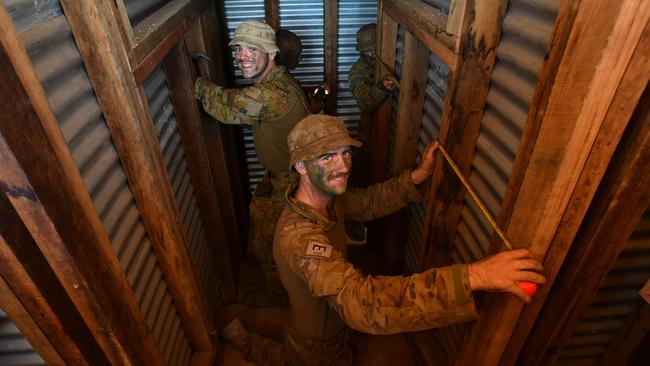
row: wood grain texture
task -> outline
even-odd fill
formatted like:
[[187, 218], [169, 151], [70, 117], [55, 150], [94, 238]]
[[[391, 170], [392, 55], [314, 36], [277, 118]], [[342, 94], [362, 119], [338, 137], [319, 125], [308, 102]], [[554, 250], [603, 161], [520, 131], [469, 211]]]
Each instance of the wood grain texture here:
[[265, 15], [266, 19], [266, 23], [270, 25], [276, 32], [280, 29], [280, 17], [279, 0], [264, 0]]
[[[553, 86], [534, 148], [527, 167], [507, 231], [508, 236], [516, 246], [528, 246], [533, 254], [539, 258], [544, 258], [545, 273], [551, 280], [534, 299], [543, 302], [544, 292], [550, 285], [587, 209], [613, 151], [637, 101], [630, 101], [632, 108], [619, 105], [614, 97], [618, 91], [645, 24], [643, 11], [630, 2], [621, 7], [617, 2], [603, 3], [582, 2]], [[498, 363], [505, 351], [504, 365], [515, 361], [511, 358], [518, 353], [516, 347], [506, 349], [511, 338], [519, 343], [526, 331], [513, 336], [523, 308], [516, 300], [495, 295], [486, 297], [481, 318], [474, 327], [458, 364], [480, 360], [491, 363]], [[621, 107], [630, 113], [609, 114], [608, 110], [617, 110]], [[638, 99], [642, 89], [634, 88]], [[529, 325], [536, 314], [530, 314]], [[586, 40], [581, 37], [585, 34], [590, 34]], [[499, 319], [498, 325], [493, 319]]]
[[[21, 200], [11, 202], [27, 225], [32, 217], [30, 231], [33, 236], [44, 230], [58, 233], [54, 235], [35, 236], [39, 249], [49, 261], [64, 255], [64, 259], [52, 266], [55, 273], [67, 279], [61, 281], [80, 315], [107, 359], [112, 363], [162, 361], [159, 351], [148, 330], [146, 323], [132, 294], [102, 225], [62, 135], [37, 76], [4, 8], [0, 7], [0, 29], [2, 76], [0, 93], [5, 100], [1, 105], [5, 123], [0, 124], [0, 130], [15, 157], [35, 195], [41, 203], [45, 213], [28, 210], [39, 208], [35, 206], [20, 207]], [[19, 182], [6, 183], [5, 187], [27, 187]], [[7, 160], [3, 160], [3, 175], [9, 173]], [[19, 175], [5, 175], [5, 179], [18, 179]], [[52, 226], [38, 226], [51, 220]], [[64, 311], [55, 316], [66, 316]], [[61, 242], [55, 240], [59, 235]], [[22, 214], [26, 210], [31, 214]]]
[[84, 61], [85, 66], [103, 112], [110, 132], [133, 192], [135, 201], [150, 239], [190, 344], [195, 351], [211, 349], [212, 343], [210, 333], [211, 325], [205, 309], [205, 302], [194, 274], [184, 234], [173, 194], [144, 94], [137, 86], [129, 68], [127, 51], [121, 41], [110, 36], [118, 34], [114, 20], [103, 16], [108, 6], [105, 0], [91, 1], [79, 1], [63, 0], [62, 4], [70, 22], [72, 31]]
[[327, 97], [324, 110], [325, 114], [333, 115], [337, 115], [338, 83], [338, 73], [337, 69], [338, 61], [338, 0], [325, 0], [324, 7], [324, 62], [325, 78], [324, 80], [328, 85], [331, 91]]

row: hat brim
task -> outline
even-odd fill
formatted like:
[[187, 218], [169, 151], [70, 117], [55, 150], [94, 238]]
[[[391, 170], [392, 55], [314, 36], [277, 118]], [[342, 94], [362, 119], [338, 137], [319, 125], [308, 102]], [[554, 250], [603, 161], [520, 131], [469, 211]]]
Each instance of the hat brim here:
[[237, 36], [227, 44], [231, 47], [239, 45], [258, 48], [265, 53], [279, 52], [279, 48], [277, 46], [274, 42], [260, 42], [259, 40], [244, 36]]
[[310, 144], [305, 146], [298, 150], [294, 151], [291, 155], [290, 167], [298, 161], [305, 161], [314, 159], [323, 154], [329, 151], [339, 149], [346, 146], [359, 147], [363, 145], [360, 141], [353, 139], [346, 134], [335, 134], [313, 142]]

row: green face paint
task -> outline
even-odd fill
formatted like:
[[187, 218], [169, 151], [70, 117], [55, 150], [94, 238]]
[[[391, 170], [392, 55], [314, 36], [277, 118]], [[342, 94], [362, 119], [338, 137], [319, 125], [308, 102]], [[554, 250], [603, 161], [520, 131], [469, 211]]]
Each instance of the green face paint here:
[[347, 183], [352, 163], [351, 150], [348, 146], [335, 150], [329, 151], [322, 155], [314, 159], [305, 162], [305, 168], [311, 184], [322, 193], [330, 197], [342, 194], [347, 190]]

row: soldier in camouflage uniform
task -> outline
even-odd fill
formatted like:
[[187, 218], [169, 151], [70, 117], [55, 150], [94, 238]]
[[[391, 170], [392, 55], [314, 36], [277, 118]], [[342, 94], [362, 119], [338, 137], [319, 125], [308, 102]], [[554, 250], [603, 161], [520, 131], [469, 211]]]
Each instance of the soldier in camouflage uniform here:
[[281, 279], [290, 296], [291, 316], [285, 330], [284, 349], [256, 335], [248, 335], [236, 319], [225, 329], [226, 335], [239, 334], [240, 345], [250, 359], [262, 364], [321, 365], [349, 365], [353, 359], [347, 340], [348, 327], [370, 334], [388, 334], [417, 331], [475, 319], [477, 315], [472, 291], [481, 290], [510, 292], [525, 302], [530, 302], [530, 297], [517, 286], [517, 281], [545, 282], [540, 265], [525, 248], [501, 253], [468, 265], [464, 264], [432, 269], [409, 276], [365, 276], [346, 260], [346, 241], [343, 221], [348, 218], [367, 221], [395, 212], [410, 202], [421, 198], [416, 186], [426, 180], [432, 173], [435, 144], [428, 145], [418, 167], [385, 182], [363, 189], [346, 188], [351, 166], [350, 148], [362, 144], [350, 138], [341, 120], [328, 115], [311, 115], [300, 122], [290, 134], [288, 140], [292, 164], [301, 178], [292, 184], [286, 195], [287, 205], [278, 221], [273, 248]]
[[244, 77], [255, 81], [254, 85], [237, 89], [229, 89], [214, 84], [202, 78], [198, 78], [195, 83], [195, 97], [200, 100], [206, 112], [222, 123], [252, 126], [255, 146], [258, 158], [267, 171], [261, 182], [257, 186], [250, 204], [251, 223], [250, 243], [263, 268], [267, 291], [255, 294], [244, 300], [247, 304], [259, 306], [287, 304], [286, 294], [279, 280], [271, 249], [276, 222], [284, 206], [283, 195], [290, 181], [290, 174], [288, 170], [289, 155], [286, 143], [287, 136], [297, 122], [309, 114], [307, 103], [298, 82], [289, 74], [284, 66], [276, 65], [274, 59], [278, 50], [275, 40], [275, 31], [262, 21], [250, 20], [241, 23], [235, 31], [234, 39], [228, 44], [234, 48], [236, 61]]
[[[359, 167], [369, 167], [370, 156], [369, 145], [372, 132], [372, 123], [375, 111], [395, 87], [394, 79], [387, 74], [378, 79], [375, 74], [376, 58], [376, 24], [370, 23], [360, 28], [356, 34], [357, 44], [356, 49], [362, 54], [351, 68], [348, 77], [349, 88], [357, 102], [360, 111], [359, 134], [359, 140], [364, 144], [356, 158]], [[355, 174], [355, 180], [361, 180], [369, 175], [368, 169], [364, 168], [362, 171], [358, 170]]]

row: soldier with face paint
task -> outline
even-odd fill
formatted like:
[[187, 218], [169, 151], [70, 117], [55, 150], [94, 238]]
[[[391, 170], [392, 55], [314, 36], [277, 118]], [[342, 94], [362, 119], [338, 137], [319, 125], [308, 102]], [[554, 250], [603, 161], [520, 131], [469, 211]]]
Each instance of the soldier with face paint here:
[[266, 291], [253, 294], [243, 301], [248, 304], [257, 306], [280, 305], [287, 303], [286, 293], [281, 285], [272, 256], [272, 244], [275, 225], [284, 205], [283, 195], [290, 181], [290, 174], [288, 168], [289, 154], [286, 142], [287, 135], [300, 120], [309, 114], [307, 102], [298, 82], [290, 75], [284, 66], [276, 65], [275, 58], [278, 51], [274, 30], [262, 21], [249, 20], [241, 23], [235, 31], [233, 39], [229, 44], [233, 48], [236, 62], [245, 78], [253, 80], [254, 84], [245, 88], [229, 89], [216, 85], [203, 78], [198, 78], [195, 83], [195, 98], [200, 100], [206, 112], [222, 123], [252, 126], [255, 148], [260, 162], [266, 169], [266, 174], [257, 186], [250, 204], [251, 223], [250, 244], [262, 266], [266, 284]]
[[390, 214], [421, 198], [416, 186], [432, 175], [435, 143], [426, 148], [417, 169], [406, 171], [391, 180], [363, 189], [348, 188], [347, 184], [352, 165], [351, 148], [360, 146], [361, 142], [351, 139], [340, 118], [324, 115], [311, 115], [302, 120], [289, 135], [290, 164], [301, 177], [286, 192], [287, 205], [278, 222], [273, 247], [274, 255], [282, 282], [290, 297], [291, 313], [284, 335], [284, 347], [278, 347], [256, 335], [249, 335], [236, 319], [226, 327], [226, 335], [237, 335], [238, 342], [250, 359], [262, 364], [323, 365], [349, 365], [353, 359], [347, 340], [349, 328], [372, 334], [390, 334], [423, 330], [471, 320], [477, 317], [472, 290], [508, 292], [529, 303], [531, 298], [518, 287], [517, 281], [544, 282], [541, 265], [525, 248], [498, 254], [468, 265], [462, 264], [432, 269], [409, 276], [365, 276], [347, 261], [346, 239], [343, 221], [348, 218], [361, 221], [367, 221]]

